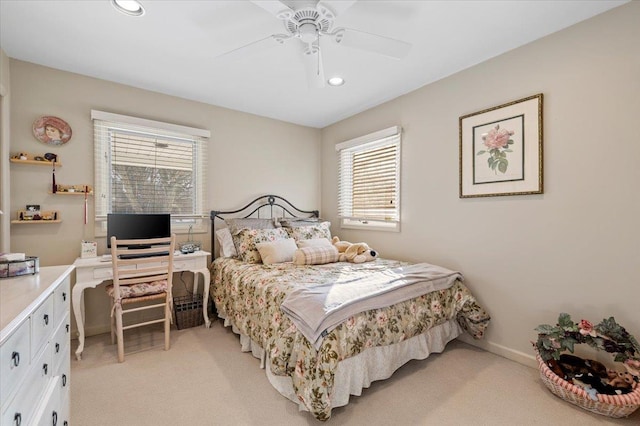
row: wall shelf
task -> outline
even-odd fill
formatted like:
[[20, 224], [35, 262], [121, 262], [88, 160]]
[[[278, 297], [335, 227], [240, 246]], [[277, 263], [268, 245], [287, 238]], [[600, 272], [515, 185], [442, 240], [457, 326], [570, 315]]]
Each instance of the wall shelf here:
[[88, 193], [77, 191], [70, 192], [68, 191], [58, 191], [55, 193], [54, 193], [50, 191], [48, 193], [52, 195], [80, 195], [84, 196], [86, 194], [90, 196], [93, 196], [93, 192], [88, 192]]
[[10, 221], [13, 224], [22, 224], [45, 223], [61, 223], [60, 215], [58, 211], [42, 211], [32, 212], [25, 210], [19, 210], [17, 214], [18, 219]]
[[54, 195], [93, 195], [93, 187], [90, 185], [83, 185], [85, 184], [77, 185], [63, 185], [59, 184], [55, 186], [57, 187], [56, 192], [49, 191], [48, 193]]
[[59, 219], [56, 220], [13, 220], [12, 219], [11, 224], [39, 224], [48, 223], [46, 224], [53, 223], [60, 223], [63, 221]]
[[10, 163], [23, 164], [45, 166], [52, 166], [55, 164], [56, 167], [60, 167], [63, 165], [57, 161], [55, 163], [47, 160], [46, 159], [42, 160], [35, 160], [36, 157], [44, 158], [44, 156], [35, 156], [28, 154], [17, 154], [27, 158], [23, 159], [15, 155], [10, 158]]

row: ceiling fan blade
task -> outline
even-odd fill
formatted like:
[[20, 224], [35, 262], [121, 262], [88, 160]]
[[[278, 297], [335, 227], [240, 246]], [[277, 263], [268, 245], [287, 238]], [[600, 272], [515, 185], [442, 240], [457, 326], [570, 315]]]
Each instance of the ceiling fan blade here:
[[270, 0], [251, 0], [252, 3], [260, 7], [279, 19], [284, 20], [291, 18], [293, 16], [294, 12], [290, 7], [280, 1]]
[[272, 47], [282, 45], [286, 41], [291, 38], [291, 36], [280, 34], [274, 34], [234, 49], [217, 56], [219, 58], [225, 58], [236, 57], [240, 55], [250, 55]]
[[325, 80], [321, 52], [318, 47], [316, 53], [309, 53], [306, 49], [303, 55], [303, 59], [309, 88], [314, 89], [325, 87]]
[[387, 37], [351, 29], [341, 28], [334, 31], [336, 43], [349, 47], [373, 52], [388, 56], [393, 58], [400, 59], [406, 56], [411, 48], [411, 44], [403, 41]]
[[337, 0], [333, 1], [329, 0], [320, 0], [316, 6], [316, 7], [320, 14], [330, 19], [334, 19], [342, 14], [346, 10], [352, 6], [358, 0]]

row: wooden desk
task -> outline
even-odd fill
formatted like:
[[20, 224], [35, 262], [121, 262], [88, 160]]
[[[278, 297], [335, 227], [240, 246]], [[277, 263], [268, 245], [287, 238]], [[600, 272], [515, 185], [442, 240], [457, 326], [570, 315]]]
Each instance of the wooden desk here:
[[[81, 360], [85, 340], [84, 327], [85, 312], [84, 303], [84, 289], [93, 288], [112, 278], [112, 264], [110, 256], [106, 258], [100, 256], [95, 258], [78, 258], [74, 263], [76, 270], [76, 282], [72, 292], [72, 306], [77, 325], [79, 345], [75, 353], [77, 359]], [[210, 327], [211, 322], [209, 319], [207, 310], [209, 294], [210, 273], [208, 269], [207, 260], [210, 253], [203, 251], [198, 251], [193, 253], [185, 254], [175, 252], [173, 272], [189, 271], [194, 273], [194, 293], [197, 292], [199, 279], [197, 275], [202, 274], [203, 278], [203, 314], [206, 328]]]

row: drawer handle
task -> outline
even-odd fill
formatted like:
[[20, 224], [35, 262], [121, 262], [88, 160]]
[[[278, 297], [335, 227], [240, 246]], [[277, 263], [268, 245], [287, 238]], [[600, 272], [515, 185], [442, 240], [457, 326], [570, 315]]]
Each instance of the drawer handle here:
[[12, 362], [14, 367], [18, 367], [20, 363], [20, 356], [19, 352], [14, 351], [12, 354], [12, 358], [11, 356]]
[[15, 413], [14, 418], [14, 425], [16, 426], [20, 426], [21, 424], [21, 413]]
[[59, 353], [60, 345], [61, 344], [57, 343], [55, 345], [55, 353]]
[[48, 325], [49, 321], [49, 315], [47, 314], [45, 314], [43, 318], [44, 318], [44, 322], [45, 326]]
[[63, 374], [62, 377], [62, 383], [63, 387], [66, 387], [67, 379], [67, 378], [66, 374]]
[[43, 372], [45, 376], [48, 374], [48, 364], [44, 363], [46, 364], [43, 364]]
[[55, 426], [57, 425], [57, 413], [58, 412], [54, 411], [52, 413], [52, 425]]
[[68, 421], [65, 420], [63, 423], [63, 426], [68, 426]]
[[63, 301], [66, 301], [67, 296], [65, 291], [64, 293], [63, 291], [62, 295]]
[[66, 324], [66, 331], [68, 334], [69, 330], [69, 326], [70, 328], [69, 324]]

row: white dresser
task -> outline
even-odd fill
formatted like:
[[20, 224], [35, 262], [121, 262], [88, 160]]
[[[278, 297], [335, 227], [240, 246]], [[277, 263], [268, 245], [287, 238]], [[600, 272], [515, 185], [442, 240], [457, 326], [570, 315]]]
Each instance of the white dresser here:
[[74, 269], [73, 265], [41, 267], [38, 274], [4, 279], [0, 281], [0, 426], [54, 425], [59, 426], [69, 426], [70, 405], [70, 274]]

